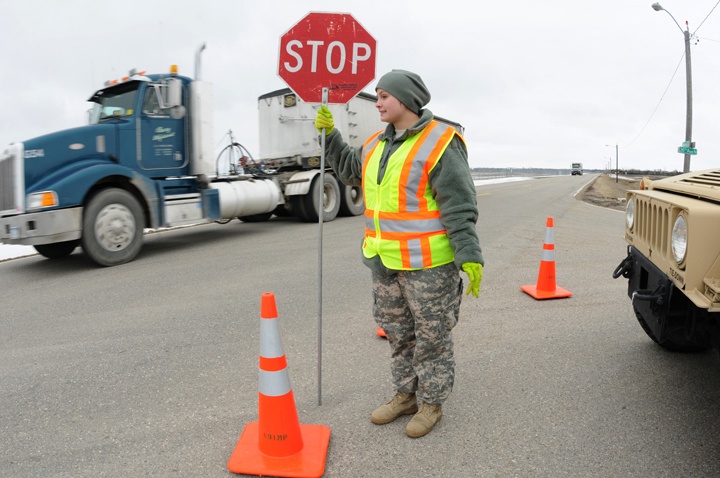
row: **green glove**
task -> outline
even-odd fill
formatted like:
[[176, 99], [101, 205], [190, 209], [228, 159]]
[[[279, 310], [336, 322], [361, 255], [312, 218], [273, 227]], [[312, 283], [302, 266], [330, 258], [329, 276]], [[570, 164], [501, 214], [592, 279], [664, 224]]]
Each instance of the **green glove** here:
[[323, 129], [325, 129], [325, 134], [328, 135], [331, 133], [334, 128], [334, 123], [332, 114], [327, 106], [323, 105], [318, 111], [315, 122], [315, 126], [321, 134]]
[[462, 266], [463, 271], [467, 273], [470, 284], [467, 289], [466, 295], [472, 294], [476, 299], [479, 295], [480, 285], [483, 275], [483, 268], [482, 264], [469, 262], [465, 262]]

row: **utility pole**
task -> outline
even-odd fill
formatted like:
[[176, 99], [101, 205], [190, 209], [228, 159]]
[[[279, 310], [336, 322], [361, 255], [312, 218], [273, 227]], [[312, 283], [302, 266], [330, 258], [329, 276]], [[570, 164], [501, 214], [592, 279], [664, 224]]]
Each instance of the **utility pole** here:
[[665, 9], [658, 3], [653, 3], [652, 8], [656, 11], [666, 11], [671, 17], [683, 34], [685, 45], [686, 73], [686, 98], [687, 102], [686, 109], [686, 121], [685, 142], [682, 146], [685, 148], [683, 172], [686, 173], [690, 171], [690, 160], [691, 154], [687, 153], [687, 148], [695, 148], [695, 144], [692, 141], [692, 81], [691, 68], [690, 35], [688, 22], [686, 20], [686, 29], [683, 30], [670, 12]]
[[[690, 34], [688, 24], [686, 20], [686, 30], [682, 33], [684, 34], [686, 66], [686, 97], [687, 101], [686, 112], [686, 123], [685, 140], [689, 145], [690, 148], [695, 148], [695, 144], [691, 141], [692, 135], [692, 82], [691, 67], [690, 44]], [[690, 161], [691, 155], [685, 152], [684, 157], [684, 161], [683, 172], [686, 173], [690, 171]]]
[[616, 152], [616, 183], [618, 183], [619, 168], [619, 164], [618, 155], [619, 157], [618, 149], [618, 145], [617, 142], [615, 146]]
[[[619, 168], [619, 160], [618, 145], [616, 142], [615, 146], [616, 154], [616, 183], [618, 182]], [[610, 147], [614, 145], [608, 144], [604, 145], [607, 147], [610, 146]], [[610, 160], [611, 162], [611, 157]]]

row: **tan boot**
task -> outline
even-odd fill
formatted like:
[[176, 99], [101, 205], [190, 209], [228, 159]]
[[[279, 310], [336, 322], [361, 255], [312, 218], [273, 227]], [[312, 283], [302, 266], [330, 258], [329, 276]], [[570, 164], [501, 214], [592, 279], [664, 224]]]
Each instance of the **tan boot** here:
[[371, 413], [371, 419], [372, 423], [380, 425], [390, 423], [402, 415], [408, 415], [416, 413], [418, 409], [417, 404], [416, 395], [413, 393], [397, 392], [395, 396], [387, 403], [379, 407]]
[[431, 405], [424, 402], [421, 408], [410, 421], [406, 427], [406, 435], [413, 438], [421, 437], [429, 433], [433, 428], [442, 418], [442, 404]]

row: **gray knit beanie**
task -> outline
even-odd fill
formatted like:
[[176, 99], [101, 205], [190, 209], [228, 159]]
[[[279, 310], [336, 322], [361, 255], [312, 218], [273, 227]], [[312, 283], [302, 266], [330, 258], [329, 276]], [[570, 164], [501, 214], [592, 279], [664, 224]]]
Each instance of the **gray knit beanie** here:
[[396, 98], [410, 110], [419, 115], [422, 108], [429, 103], [431, 96], [429, 91], [420, 76], [414, 73], [404, 70], [394, 69], [381, 77], [375, 89], [383, 89]]

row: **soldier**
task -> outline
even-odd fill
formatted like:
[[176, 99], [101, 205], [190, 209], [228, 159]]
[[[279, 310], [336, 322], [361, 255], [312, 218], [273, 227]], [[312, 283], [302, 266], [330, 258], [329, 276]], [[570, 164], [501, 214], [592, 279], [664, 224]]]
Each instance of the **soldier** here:
[[428, 434], [442, 417], [442, 406], [451, 392], [454, 381], [454, 361], [452, 331], [458, 320], [463, 286], [459, 271], [467, 273], [469, 281], [467, 293], [478, 297], [484, 262], [476, 230], [478, 215], [476, 192], [469, 168], [465, 141], [457, 131], [434, 120], [432, 112], [424, 108], [431, 99], [430, 93], [419, 75], [405, 70], [392, 70], [378, 80], [376, 106], [387, 127], [371, 136], [360, 149], [349, 146], [335, 128], [331, 112], [325, 105], [319, 109], [314, 126], [326, 133], [326, 159], [340, 179], [347, 185], [363, 185], [366, 225], [362, 253], [363, 261], [372, 271], [375, 321], [384, 330], [391, 348], [391, 369], [396, 396], [372, 412], [371, 421], [376, 424], [388, 424], [403, 415], [415, 414], [406, 427], [406, 435], [416, 438]]

